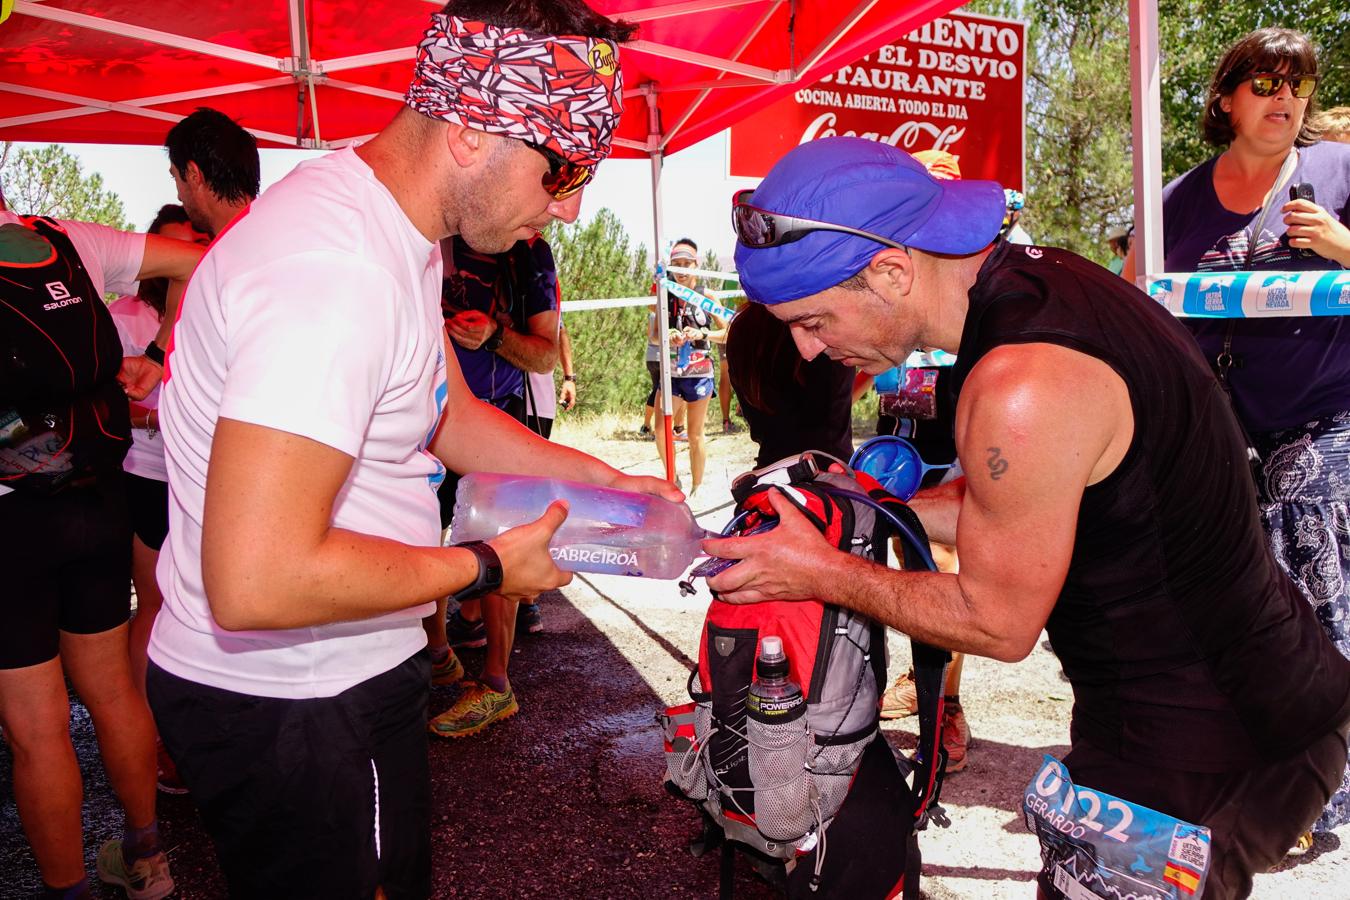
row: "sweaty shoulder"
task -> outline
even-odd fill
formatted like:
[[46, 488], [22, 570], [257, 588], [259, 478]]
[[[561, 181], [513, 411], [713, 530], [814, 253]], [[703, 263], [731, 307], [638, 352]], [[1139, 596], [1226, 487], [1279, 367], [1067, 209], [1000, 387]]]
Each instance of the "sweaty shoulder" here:
[[986, 353], [972, 369], [963, 390], [957, 416], [958, 446], [962, 435], [973, 421], [995, 422], [1009, 437], [1058, 455], [1066, 465], [1081, 466], [1087, 485], [1109, 476], [1124, 456], [1134, 435], [1129, 390], [1120, 375], [1102, 359], [1060, 344], [1031, 342], [998, 346]]

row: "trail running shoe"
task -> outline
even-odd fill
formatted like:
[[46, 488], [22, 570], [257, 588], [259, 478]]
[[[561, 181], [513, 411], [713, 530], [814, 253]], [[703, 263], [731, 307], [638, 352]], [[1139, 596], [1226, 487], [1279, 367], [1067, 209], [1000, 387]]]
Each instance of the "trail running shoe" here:
[[465, 675], [464, 667], [454, 651], [450, 650], [444, 660], [440, 662], [433, 662], [431, 669], [431, 684], [439, 686], [447, 686], [459, 682]]
[[910, 670], [898, 677], [894, 683], [883, 692], [881, 699], [880, 718], [887, 720], [902, 718], [917, 714], [918, 708], [917, 693], [913, 670]]
[[459, 738], [474, 735], [496, 723], [514, 715], [520, 710], [512, 689], [509, 684], [504, 692], [497, 692], [485, 683], [475, 680], [466, 682], [465, 691], [450, 709], [431, 720], [428, 727], [430, 732], [438, 737]]
[[1287, 857], [1296, 858], [1304, 856], [1310, 852], [1314, 845], [1314, 835], [1310, 832], [1304, 832], [1286, 854]]
[[139, 859], [128, 866], [123, 856], [121, 839], [111, 839], [102, 846], [97, 857], [96, 868], [99, 879], [104, 882], [121, 886], [131, 900], [159, 900], [172, 892], [174, 883], [170, 873], [166, 854], [162, 851], [150, 857]]
[[970, 731], [965, 719], [960, 703], [947, 700], [944, 707], [942, 742], [948, 753], [948, 759], [944, 772], [949, 775], [964, 770], [968, 763], [968, 748], [970, 740]]
[[461, 613], [457, 608], [450, 616], [447, 623], [447, 631], [449, 643], [452, 648], [480, 648], [486, 646], [487, 641], [485, 626], [482, 618], [475, 622], [471, 622], [463, 617]]
[[537, 634], [545, 631], [539, 604], [536, 602], [527, 604], [519, 604], [515, 626], [517, 633]]

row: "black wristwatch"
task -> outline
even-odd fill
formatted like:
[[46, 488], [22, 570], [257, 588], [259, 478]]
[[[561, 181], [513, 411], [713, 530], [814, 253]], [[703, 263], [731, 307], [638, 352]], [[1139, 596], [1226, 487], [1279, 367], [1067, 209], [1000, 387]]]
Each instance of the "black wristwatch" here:
[[495, 331], [482, 343], [481, 348], [490, 352], [496, 352], [501, 346], [504, 339], [505, 327], [502, 323], [498, 322]]
[[144, 355], [159, 366], [163, 367], [165, 360], [165, 352], [152, 340], [147, 346], [144, 351]]
[[475, 599], [499, 589], [503, 579], [503, 568], [497, 553], [486, 541], [471, 541], [454, 545], [473, 553], [478, 563], [478, 573], [475, 581], [453, 594], [453, 599], [459, 602], [466, 600]]

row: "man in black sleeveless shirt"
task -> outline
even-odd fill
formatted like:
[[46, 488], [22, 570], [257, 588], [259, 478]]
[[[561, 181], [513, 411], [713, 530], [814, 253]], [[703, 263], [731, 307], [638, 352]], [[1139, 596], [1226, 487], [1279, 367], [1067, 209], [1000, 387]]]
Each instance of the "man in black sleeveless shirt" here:
[[915, 348], [931, 346], [958, 353], [956, 443], [966, 478], [918, 495], [912, 502], [933, 540], [957, 545], [963, 567], [958, 575], [898, 572], [834, 551], [785, 500], [775, 499], [781, 525], [763, 536], [705, 542], [705, 550], [742, 561], [709, 582], [725, 601], [737, 602], [818, 597], [861, 611], [924, 642], [1007, 661], [1024, 659], [1045, 627], [1076, 693], [1067, 766], [1076, 781], [1212, 829], [1213, 857], [1205, 897], [1245, 897], [1253, 874], [1272, 867], [1316, 817], [1343, 772], [1350, 707], [1350, 663], [1336, 651], [1263, 542], [1243, 437], [1221, 389], [1188, 333], [1161, 307], [1099, 266], [1065, 251], [993, 241], [1003, 216], [1003, 194], [993, 182], [936, 182], [907, 154], [875, 142], [841, 137], [802, 145], [780, 161], [753, 196], [736, 206], [737, 264], [747, 294], [789, 325], [805, 359], [821, 353], [874, 374], [899, 363]]

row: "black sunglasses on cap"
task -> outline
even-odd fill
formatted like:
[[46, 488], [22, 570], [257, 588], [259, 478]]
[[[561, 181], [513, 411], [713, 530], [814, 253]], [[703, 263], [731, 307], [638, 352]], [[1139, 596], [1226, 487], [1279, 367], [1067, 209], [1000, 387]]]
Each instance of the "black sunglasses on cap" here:
[[909, 251], [905, 245], [866, 231], [831, 223], [767, 211], [750, 204], [754, 191], [750, 189], [744, 189], [734, 194], [732, 215], [733, 227], [740, 243], [754, 250], [779, 246], [801, 239], [811, 232], [830, 231], [845, 233], [865, 238], [893, 248]]
[[1312, 96], [1316, 89], [1319, 79], [1318, 75], [1285, 75], [1274, 73], [1259, 73], [1250, 76], [1252, 94], [1257, 96], [1266, 97], [1277, 95], [1287, 81], [1294, 98], [1306, 99]]
[[542, 187], [556, 200], [564, 200], [581, 190], [594, 177], [594, 168], [583, 166], [570, 162], [560, 154], [548, 147], [529, 141], [522, 141], [529, 147], [544, 156], [549, 166], [549, 170], [541, 179]]

